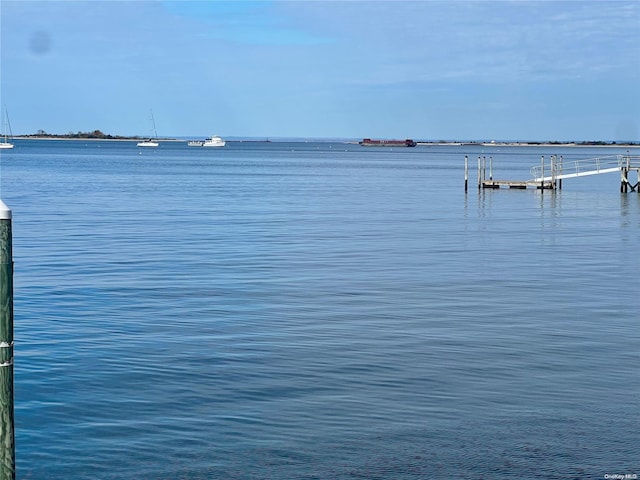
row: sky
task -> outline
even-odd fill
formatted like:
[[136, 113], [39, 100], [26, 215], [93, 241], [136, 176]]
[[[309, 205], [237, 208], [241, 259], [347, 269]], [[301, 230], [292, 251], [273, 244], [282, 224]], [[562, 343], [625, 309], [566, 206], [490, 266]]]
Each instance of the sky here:
[[100, 130], [111, 135], [150, 135], [152, 111], [159, 136], [199, 138], [216, 134], [226, 137], [277, 138], [409, 138], [424, 140], [640, 141], [640, 1], [611, 0], [525, 1], [402, 0], [190, 1], [0, 0], [0, 103], [7, 108], [14, 135], [43, 131], [54, 133]]

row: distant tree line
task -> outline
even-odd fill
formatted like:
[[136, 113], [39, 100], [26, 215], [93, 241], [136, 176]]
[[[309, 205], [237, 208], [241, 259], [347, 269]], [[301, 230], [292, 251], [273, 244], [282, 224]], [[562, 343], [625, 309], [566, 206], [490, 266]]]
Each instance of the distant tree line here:
[[28, 137], [34, 137], [57, 138], [84, 139], [137, 139], [142, 138], [137, 136], [117, 136], [106, 134], [99, 130], [95, 130], [90, 132], [85, 132], [79, 131], [75, 133], [73, 131], [66, 134], [54, 134], [48, 133], [44, 130], [40, 129], [34, 134], [25, 135]]
[[546, 142], [527, 142], [533, 145], [545, 143], [551, 145], [559, 145], [567, 143], [573, 143], [577, 145], [590, 146], [600, 146], [615, 145], [619, 144], [624, 145], [635, 145], [636, 142], [623, 142], [609, 141], [611, 142], [605, 141], [591, 141], [571, 142], [551, 141]]
[[[632, 145], [630, 146], [640, 145], [640, 142], [628, 141], [572, 141], [507, 141], [509, 140], [497, 142], [498, 143], [504, 143], [508, 144], [510, 143], [528, 145], [536, 146], [539, 145], [562, 145], [569, 144], [585, 146], [611, 146], [618, 145], [625, 146]], [[444, 140], [440, 140], [437, 142], [444, 143], [450, 142], [457, 143], [463, 143], [471, 145], [483, 145], [488, 142], [484, 140], [477, 141], [477, 140], [472, 141]], [[430, 141], [425, 143], [431, 143]]]

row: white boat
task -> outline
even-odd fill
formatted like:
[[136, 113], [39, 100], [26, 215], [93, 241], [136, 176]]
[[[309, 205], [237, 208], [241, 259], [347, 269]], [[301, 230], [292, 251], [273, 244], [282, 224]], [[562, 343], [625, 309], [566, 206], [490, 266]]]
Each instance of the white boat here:
[[[0, 142], [0, 149], [11, 149], [15, 146], [11, 143], [12, 135], [11, 128], [9, 120], [8, 113], [5, 106], [3, 119], [3, 126], [2, 130], [3, 130], [4, 141]], [[7, 136], [7, 129], [10, 132]]]
[[147, 139], [149, 140], [138, 142], [137, 145], [139, 147], [157, 147], [159, 146], [159, 142], [155, 141], [152, 139]]
[[204, 147], [223, 147], [227, 144], [226, 143], [220, 136], [215, 135], [210, 138], [204, 141], [202, 145]]
[[188, 141], [188, 146], [192, 146], [199, 147], [203, 146], [204, 142], [205, 141], [194, 140], [190, 140], [192, 141]]
[[159, 143], [157, 139], [157, 135], [154, 117], [153, 118], [153, 113], [151, 110], [151, 119], [154, 136], [154, 138], [150, 138], [147, 140], [136, 143], [138, 147], [158, 147]]

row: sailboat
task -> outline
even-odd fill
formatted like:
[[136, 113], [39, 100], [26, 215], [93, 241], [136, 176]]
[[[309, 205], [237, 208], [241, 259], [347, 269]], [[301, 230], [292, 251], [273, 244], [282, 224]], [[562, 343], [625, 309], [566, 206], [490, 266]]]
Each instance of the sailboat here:
[[[5, 106], [3, 119], [3, 131], [4, 141], [0, 142], [0, 149], [11, 149], [15, 146], [8, 140], [12, 139], [12, 135], [11, 128], [9, 120], [8, 113]], [[7, 127], [9, 132], [9, 135], [7, 135]]]
[[154, 117], [153, 118], [153, 113], [151, 110], [151, 120], [154, 134], [154, 138], [150, 138], [147, 140], [136, 143], [138, 147], [158, 147], [159, 143], [157, 140], [157, 135]]

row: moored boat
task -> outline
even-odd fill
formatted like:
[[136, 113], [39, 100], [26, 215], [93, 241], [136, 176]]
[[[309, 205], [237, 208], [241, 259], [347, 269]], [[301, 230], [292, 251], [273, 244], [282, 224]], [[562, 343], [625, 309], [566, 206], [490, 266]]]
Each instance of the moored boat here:
[[227, 144], [226, 143], [220, 136], [215, 135], [210, 138], [204, 141], [202, 145], [204, 147], [223, 147]]
[[[12, 138], [11, 125], [10, 127], [8, 113], [5, 107], [4, 111], [4, 115], [2, 119], [3, 126], [2, 130], [3, 130], [4, 141], [0, 142], [0, 149], [10, 149], [14, 148], [14, 144], [10, 141]], [[9, 132], [7, 135], [7, 128]]]
[[147, 139], [149, 140], [142, 141], [137, 143], [137, 146], [140, 147], [157, 147], [159, 146], [159, 142], [155, 141], [152, 139]]
[[187, 145], [191, 147], [224, 147], [227, 143], [219, 136], [215, 135], [205, 140], [192, 140], [188, 141]]
[[150, 111], [151, 120], [153, 132], [154, 134], [154, 138], [150, 138], [147, 140], [136, 143], [138, 147], [158, 147], [159, 143], [157, 139], [157, 133], [156, 129], [155, 122], [152, 111]]

